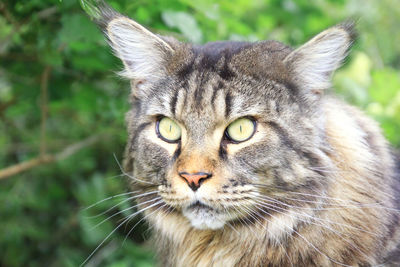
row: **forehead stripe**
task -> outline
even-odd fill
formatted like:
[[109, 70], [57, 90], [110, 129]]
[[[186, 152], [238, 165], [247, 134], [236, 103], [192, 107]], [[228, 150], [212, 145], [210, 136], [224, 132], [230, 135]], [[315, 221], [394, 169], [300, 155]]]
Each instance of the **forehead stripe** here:
[[225, 117], [229, 117], [229, 116], [231, 112], [232, 100], [232, 96], [230, 92], [228, 91], [225, 96]]
[[179, 89], [175, 91], [173, 96], [170, 102], [170, 109], [172, 114], [175, 115], [176, 111], [176, 107], [178, 98], [178, 96], [180, 89]]
[[206, 82], [206, 78], [204, 77], [204, 73], [199, 74], [199, 80], [200, 80], [195, 91], [194, 92], [194, 99], [197, 104], [200, 105], [203, 97], [203, 94], [205, 90], [204, 86]]
[[222, 89], [223, 85], [223, 84], [220, 80], [217, 85], [213, 89], [213, 93], [211, 99], [211, 105], [214, 111], [216, 111], [215, 101], [217, 96], [217, 92]]

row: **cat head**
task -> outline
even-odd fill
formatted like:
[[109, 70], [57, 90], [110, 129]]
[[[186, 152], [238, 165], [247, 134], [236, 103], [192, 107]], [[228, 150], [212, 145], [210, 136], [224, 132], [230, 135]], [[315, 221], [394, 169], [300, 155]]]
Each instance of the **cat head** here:
[[320, 109], [325, 90], [329, 88], [332, 74], [341, 64], [353, 40], [353, 25], [347, 22], [325, 30], [297, 49], [293, 49], [277, 41], [243, 42], [216, 42], [203, 45], [194, 45], [177, 41], [173, 38], [156, 35], [134, 21], [109, 8], [102, 2], [98, 2], [95, 19], [105, 32], [111, 46], [124, 65], [121, 75], [131, 80], [132, 106], [126, 117], [129, 135], [125, 166], [127, 172], [133, 179], [133, 187], [150, 193], [140, 201], [147, 203], [155, 213], [173, 214], [187, 221], [196, 229], [222, 229], [226, 223], [263, 218], [268, 214], [282, 214], [288, 208], [284, 205], [269, 209], [268, 202], [275, 201], [290, 203], [290, 198], [307, 198], [307, 192], [324, 191], [329, 179], [326, 173], [321, 170], [330, 164], [329, 150], [324, 131], [324, 120]]

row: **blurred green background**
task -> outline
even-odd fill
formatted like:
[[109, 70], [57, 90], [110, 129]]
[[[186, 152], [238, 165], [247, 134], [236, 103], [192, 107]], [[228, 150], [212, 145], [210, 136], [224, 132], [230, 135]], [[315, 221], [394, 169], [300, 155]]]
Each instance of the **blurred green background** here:
[[[128, 109], [129, 83], [118, 79], [114, 72], [121, 69], [121, 64], [111, 53], [101, 33], [87, 17], [76, 0], [25, 0], [17, 1], [1, 0], [0, 5], [0, 178], [0, 233], [0, 266], [79, 266], [131, 210], [124, 211], [98, 226], [106, 218], [130, 206], [127, 201], [108, 211], [127, 196], [116, 196], [88, 210], [83, 209], [100, 200], [126, 192], [127, 185], [113, 155], [121, 161], [126, 137], [123, 115]], [[335, 75], [334, 84], [339, 96], [360, 107], [380, 123], [386, 136], [395, 147], [400, 147], [400, 5], [398, 0], [319, 0], [315, 1], [301, 0], [223, 0], [219, 1], [203, 0], [192, 1], [186, 0], [122, 0], [108, 2], [115, 8], [159, 34], [171, 34], [179, 39], [199, 43], [223, 39], [236, 40], [251, 40], [274, 39], [297, 46], [322, 30], [350, 17], [358, 21], [359, 38], [345, 64]], [[125, 226], [119, 228], [88, 262], [88, 266], [152, 266], [154, 262], [152, 249], [143, 241], [150, 231], [141, 222], [123, 243], [124, 238], [140, 218], [136, 218]], [[17, 168], [4, 169], [10, 165]]]

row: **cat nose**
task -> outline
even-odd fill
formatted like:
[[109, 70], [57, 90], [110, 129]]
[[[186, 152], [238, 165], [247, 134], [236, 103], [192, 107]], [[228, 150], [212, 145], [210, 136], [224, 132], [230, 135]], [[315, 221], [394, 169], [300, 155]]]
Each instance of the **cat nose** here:
[[210, 173], [203, 172], [191, 173], [183, 172], [179, 172], [179, 174], [187, 183], [190, 188], [194, 191], [196, 191], [206, 179], [208, 179], [213, 175]]

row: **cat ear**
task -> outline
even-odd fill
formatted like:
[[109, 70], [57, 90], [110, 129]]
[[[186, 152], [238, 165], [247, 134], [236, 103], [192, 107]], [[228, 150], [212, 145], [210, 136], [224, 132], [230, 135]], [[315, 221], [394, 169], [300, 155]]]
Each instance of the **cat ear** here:
[[330, 83], [333, 72], [340, 66], [346, 56], [355, 36], [354, 23], [350, 22], [347, 22], [333, 27], [326, 30], [317, 35], [305, 44], [292, 52], [283, 60], [295, 82], [302, 90], [307, 90], [316, 93], [322, 92], [321, 90], [328, 89], [331, 85]]
[[166, 75], [165, 70], [165, 62], [172, 56], [174, 49], [168, 43], [158, 36], [154, 34], [136, 22], [124, 16], [113, 9], [101, 0], [86, 0], [84, 8], [87, 12], [103, 30], [105, 34], [108, 38], [109, 42], [115, 53], [122, 61], [125, 68], [120, 74], [125, 77], [132, 80], [136, 83], [145, 83]]
[[117, 56], [124, 62], [125, 70], [122, 75], [132, 79], [145, 80], [157, 79], [159, 77], [165, 75], [164, 63], [172, 55], [173, 51], [172, 47], [160, 38], [132, 20], [124, 17], [120, 17], [112, 20], [108, 23], [106, 33]]

